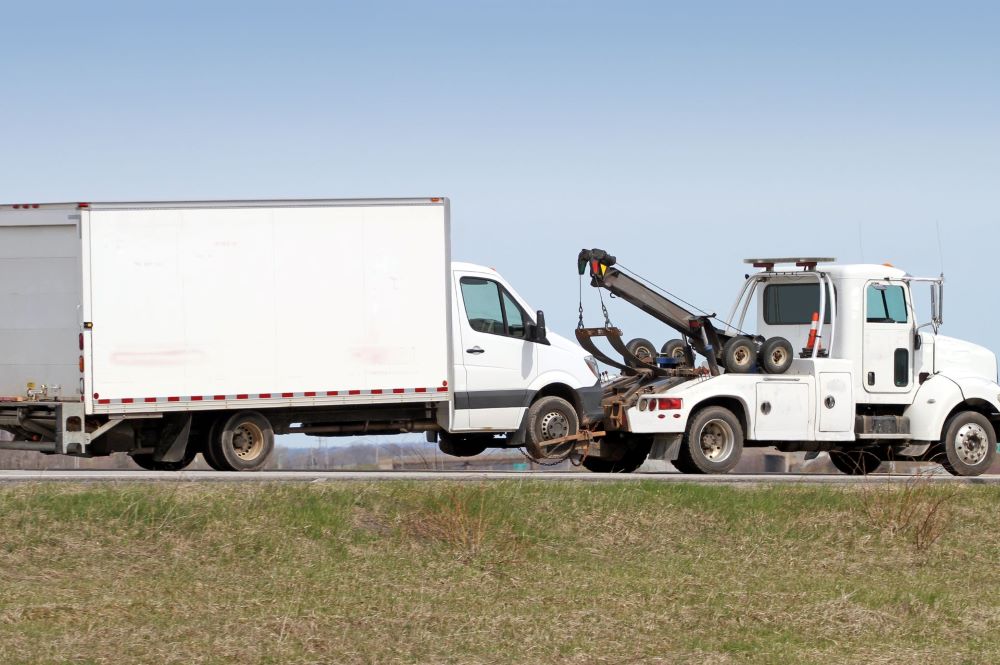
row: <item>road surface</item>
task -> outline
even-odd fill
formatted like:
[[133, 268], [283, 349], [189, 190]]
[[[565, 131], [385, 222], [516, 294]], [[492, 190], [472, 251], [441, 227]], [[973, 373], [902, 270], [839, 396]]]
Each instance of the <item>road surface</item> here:
[[[611, 481], [724, 484], [766, 483], [771, 484], [829, 484], [904, 483], [916, 477], [911, 475], [872, 474], [866, 477], [825, 474], [761, 474], [689, 475], [670, 473], [598, 474], [582, 472], [436, 471], [268, 471], [252, 473], [241, 473], [206, 471], [161, 472], [154, 471], [28, 470], [0, 470], [0, 483], [44, 481], [81, 482], [313, 482], [406, 480], [413, 481], [443, 480], [462, 481], [519, 480], [543, 481], [602, 482]], [[970, 478], [957, 478], [943, 472], [919, 476], [937, 483], [1000, 484], [1000, 475], [986, 475]]]

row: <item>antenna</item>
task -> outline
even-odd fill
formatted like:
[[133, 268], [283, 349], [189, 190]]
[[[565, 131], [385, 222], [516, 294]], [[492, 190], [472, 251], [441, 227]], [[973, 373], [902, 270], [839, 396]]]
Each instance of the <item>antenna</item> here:
[[860, 253], [861, 263], [863, 264], [865, 263], [864, 252], [863, 239], [862, 226], [861, 222], [858, 222], [858, 237]]
[[938, 220], [935, 221], [939, 253], [939, 259], [940, 273], [943, 277], [944, 271], [943, 248], [943, 244], [941, 239], [940, 228], [940, 224]]

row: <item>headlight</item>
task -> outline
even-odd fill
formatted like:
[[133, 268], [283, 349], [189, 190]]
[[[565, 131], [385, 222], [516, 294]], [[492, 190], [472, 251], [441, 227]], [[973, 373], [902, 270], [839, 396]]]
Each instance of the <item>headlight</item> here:
[[598, 363], [593, 356], [587, 356], [584, 360], [596, 378], [599, 379], [600, 377], [600, 371]]

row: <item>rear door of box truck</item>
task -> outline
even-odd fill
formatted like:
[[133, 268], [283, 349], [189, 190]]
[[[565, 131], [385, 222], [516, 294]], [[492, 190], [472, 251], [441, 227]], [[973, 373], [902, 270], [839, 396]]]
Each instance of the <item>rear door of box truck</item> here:
[[24, 397], [31, 383], [36, 391], [46, 385], [48, 397], [78, 400], [81, 387], [79, 364], [80, 298], [81, 290], [79, 216], [75, 204], [8, 204], [0, 206], [0, 398]]
[[121, 204], [92, 204], [83, 214], [84, 270], [84, 313], [89, 361], [88, 411], [99, 413], [180, 409], [243, 408], [448, 400], [450, 381], [449, 221], [447, 199], [300, 201]]

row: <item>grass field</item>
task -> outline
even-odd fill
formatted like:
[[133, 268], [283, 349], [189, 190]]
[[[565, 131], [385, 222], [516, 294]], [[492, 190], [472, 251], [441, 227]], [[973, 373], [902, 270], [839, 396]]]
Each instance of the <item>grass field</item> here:
[[861, 488], [704, 486], [643, 483], [400, 483], [381, 484], [23, 485], [0, 488], [0, 663], [612, 663], [735, 662], [1000, 663], [1000, 536], [995, 525], [1000, 490], [991, 487], [867, 486]]

